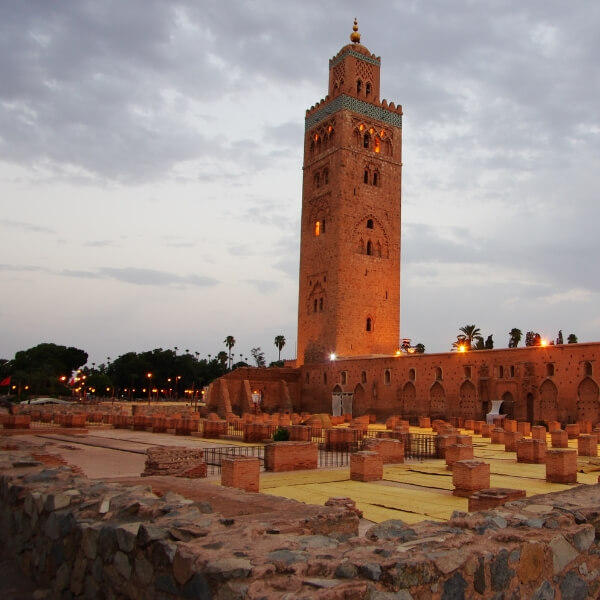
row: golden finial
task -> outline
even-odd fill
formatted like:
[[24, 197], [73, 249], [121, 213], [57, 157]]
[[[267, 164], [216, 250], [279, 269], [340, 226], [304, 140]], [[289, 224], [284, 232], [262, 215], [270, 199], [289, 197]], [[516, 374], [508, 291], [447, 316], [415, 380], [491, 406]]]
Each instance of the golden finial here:
[[358, 31], [358, 23], [356, 18], [355, 17], [353, 27], [353, 31], [350, 36], [350, 40], [354, 43], [359, 44], [360, 42], [361, 35]]

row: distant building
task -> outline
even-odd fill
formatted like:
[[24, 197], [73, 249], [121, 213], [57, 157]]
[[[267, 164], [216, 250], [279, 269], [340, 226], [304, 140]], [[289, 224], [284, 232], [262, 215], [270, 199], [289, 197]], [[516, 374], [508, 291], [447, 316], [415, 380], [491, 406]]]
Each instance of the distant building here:
[[297, 367], [278, 369], [238, 369], [214, 382], [207, 393], [209, 406], [221, 413], [253, 411], [251, 389], [260, 394], [263, 411], [314, 412], [337, 412], [350, 409], [354, 415], [373, 414], [380, 420], [388, 416], [483, 419], [493, 400], [503, 400], [501, 412], [514, 419], [535, 423], [554, 421], [566, 423], [584, 420], [595, 424], [600, 421], [599, 374], [600, 343], [575, 344], [432, 354], [411, 354], [400, 352], [400, 291], [402, 108], [380, 99], [380, 60], [361, 44], [356, 21], [350, 41], [329, 62], [329, 89], [327, 97], [306, 112], [305, 126], [298, 319]]

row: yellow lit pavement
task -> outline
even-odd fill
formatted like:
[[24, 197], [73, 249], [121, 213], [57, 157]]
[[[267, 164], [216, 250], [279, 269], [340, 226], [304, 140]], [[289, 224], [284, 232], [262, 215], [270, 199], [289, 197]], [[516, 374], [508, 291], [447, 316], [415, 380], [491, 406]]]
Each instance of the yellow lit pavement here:
[[[455, 510], [467, 510], [468, 499], [453, 496], [452, 472], [446, 469], [445, 460], [435, 459], [421, 462], [413, 461], [402, 464], [384, 466], [383, 481], [365, 483], [349, 480], [349, 467], [334, 469], [277, 473], [261, 473], [260, 488], [262, 493], [285, 497], [303, 502], [323, 505], [331, 496], [349, 496], [363, 513], [364, 518], [374, 522], [379, 522], [390, 519], [401, 519], [409, 524], [424, 520], [447, 520]], [[545, 465], [516, 463], [516, 453], [505, 452], [503, 445], [491, 444], [476, 435], [473, 440], [475, 458], [484, 460], [490, 464], [491, 476], [490, 487], [524, 489], [529, 496], [567, 489], [573, 486], [545, 483]], [[579, 459], [578, 483], [597, 484], [600, 471], [600, 459]], [[577, 448], [574, 439], [570, 447]], [[421, 429], [414, 432], [428, 433]]]

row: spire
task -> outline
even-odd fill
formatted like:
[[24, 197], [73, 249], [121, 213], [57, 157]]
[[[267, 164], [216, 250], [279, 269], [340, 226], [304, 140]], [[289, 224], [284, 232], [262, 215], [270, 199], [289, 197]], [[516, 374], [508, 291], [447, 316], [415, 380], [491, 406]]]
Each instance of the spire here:
[[353, 27], [353, 31], [350, 35], [350, 39], [353, 43], [358, 44], [360, 43], [361, 34], [358, 31], [358, 23], [356, 18], [355, 17]]

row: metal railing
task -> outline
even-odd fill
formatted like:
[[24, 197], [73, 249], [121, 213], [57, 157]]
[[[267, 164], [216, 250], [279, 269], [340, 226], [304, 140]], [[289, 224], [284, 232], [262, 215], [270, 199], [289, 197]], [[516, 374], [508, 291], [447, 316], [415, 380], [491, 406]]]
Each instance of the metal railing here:
[[216, 475], [221, 473], [222, 459], [234, 456], [256, 457], [259, 459], [260, 469], [264, 471], [264, 446], [258, 445], [256, 446], [244, 446], [222, 447], [204, 448], [204, 458], [207, 465], [207, 473], [210, 475]]

